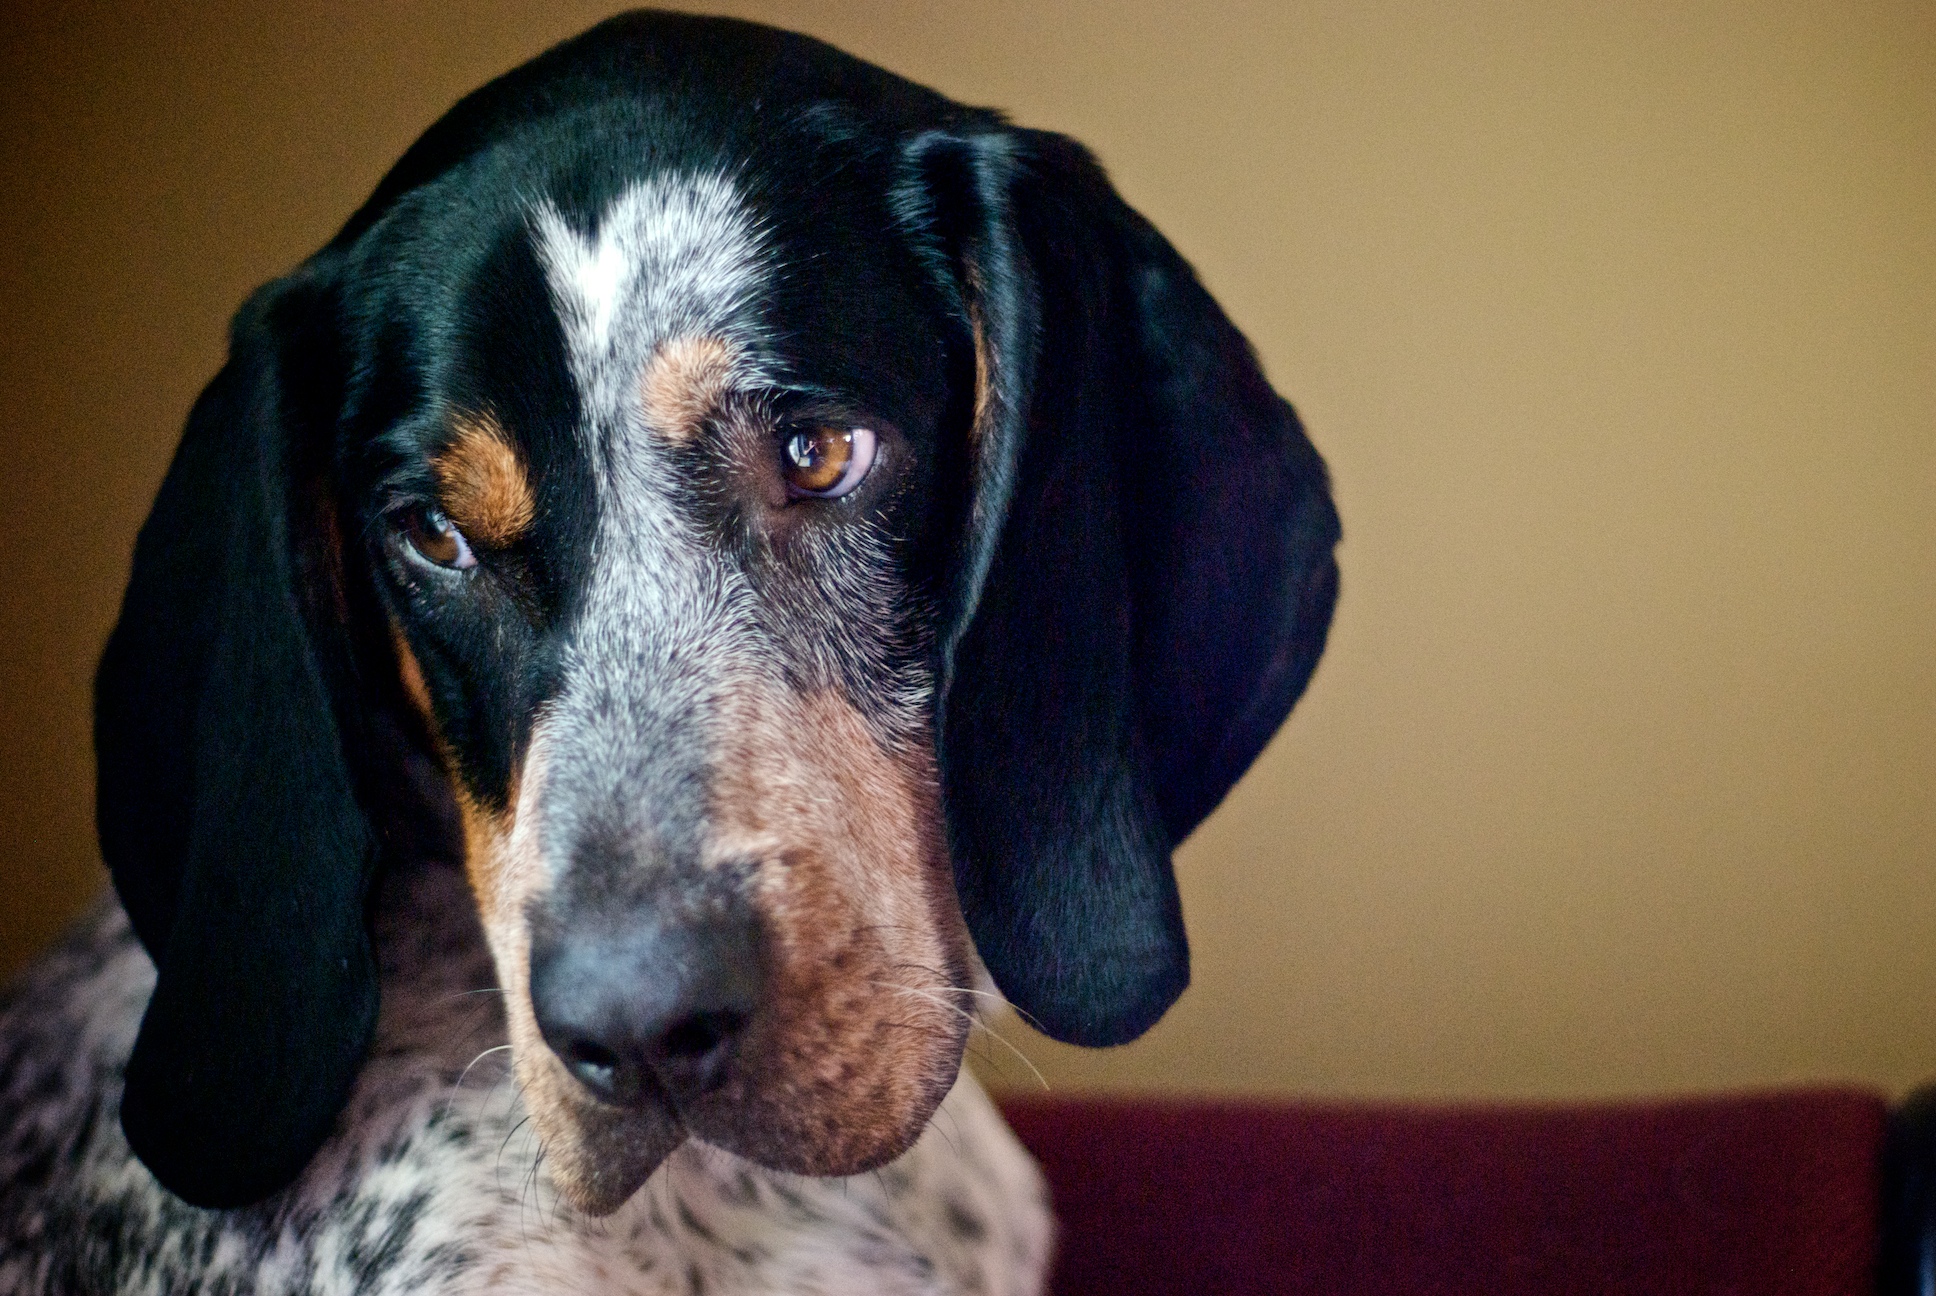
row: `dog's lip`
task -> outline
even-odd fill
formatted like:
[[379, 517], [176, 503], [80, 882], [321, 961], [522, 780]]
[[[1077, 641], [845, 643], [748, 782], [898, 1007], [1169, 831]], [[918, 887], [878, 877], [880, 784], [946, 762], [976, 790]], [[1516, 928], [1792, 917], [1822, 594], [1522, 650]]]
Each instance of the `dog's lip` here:
[[817, 1177], [844, 1177], [869, 1172], [894, 1161], [914, 1145], [933, 1117], [933, 1109], [907, 1113], [911, 1118], [864, 1139], [824, 1137], [832, 1132], [820, 1118], [771, 1121], [772, 1111], [760, 1112], [729, 1099], [714, 1105], [701, 1105], [685, 1123], [692, 1139], [773, 1171]]
[[577, 1127], [576, 1148], [554, 1148], [555, 1170], [551, 1177], [560, 1194], [575, 1206], [593, 1216], [609, 1215], [623, 1205], [687, 1139], [690, 1133], [671, 1106], [622, 1108], [593, 1101], [588, 1095], [569, 1112], [569, 1121]]
[[[912, 1146], [928, 1122], [925, 1118], [872, 1145], [822, 1146], [820, 1139], [801, 1140], [799, 1128], [767, 1128], [757, 1115], [768, 1106], [749, 1092], [744, 1080], [734, 1077], [685, 1102], [675, 1101], [652, 1079], [639, 1101], [622, 1105], [604, 1101], [580, 1087], [575, 1113], [586, 1155], [601, 1164], [609, 1158], [621, 1162], [631, 1155], [629, 1145], [640, 1135], [676, 1136], [659, 1159], [663, 1159], [688, 1138], [775, 1171], [816, 1176], [846, 1176], [871, 1171], [894, 1160]], [[638, 1176], [641, 1183], [651, 1170]]]

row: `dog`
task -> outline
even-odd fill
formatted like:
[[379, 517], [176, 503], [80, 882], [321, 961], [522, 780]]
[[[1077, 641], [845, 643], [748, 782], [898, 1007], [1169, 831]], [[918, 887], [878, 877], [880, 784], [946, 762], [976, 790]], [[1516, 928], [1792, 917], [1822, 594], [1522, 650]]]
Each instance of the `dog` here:
[[618, 16], [465, 97], [408, 151], [327, 247], [244, 305], [137, 543], [127, 597], [96, 676], [97, 826], [115, 892], [22, 978], [0, 1011], [0, 1289], [9, 1292], [1037, 1292], [1053, 1233], [1039, 1174], [960, 1063], [988, 984], [1055, 1038], [1103, 1046], [1141, 1035], [1184, 990], [1189, 960], [1170, 856], [1278, 729], [1317, 664], [1336, 599], [1338, 523], [1322, 459], [1192, 271], [1076, 143], [949, 100], [810, 39], [738, 21], [644, 12]]

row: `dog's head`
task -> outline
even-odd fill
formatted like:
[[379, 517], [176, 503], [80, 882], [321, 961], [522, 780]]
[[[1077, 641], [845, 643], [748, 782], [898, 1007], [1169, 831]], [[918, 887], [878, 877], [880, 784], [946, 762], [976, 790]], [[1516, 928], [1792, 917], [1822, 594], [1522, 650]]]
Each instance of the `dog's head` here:
[[201, 399], [138, 547], [128, 599], [98, 676], [99, 821], [105, 858], [160, 977], [128, 1070], [122, 1118], [136, 1152], [180, 1196], [211, 1206], [253, 1201], [293, 1178], [329, 1131], [371, 1035], [377, 996], [366, 911], [381, 861], [461, 850], [505, 992], [517, 1075], [564, 1196], [593, 1212], [615, 1208], [688, 1133], [777, 1168], [833, 1175], [879, 1165], [912, 1143], [959, 1069], [976, 951], [1009, 998], [1058, 1038], [1107, 1045], [1140, 1035], [1185, 987], [1188, 960], [1169, 854], [1264, 746], [1314, 669], [1335, 597], [1337, 524], [1320, 458], [1190, 270], [1073, 143], [956, 104], [801, 37], [721, 20], [635, 14], [611, 21], [468, 97], [413, 147], [334, 242], [239, 313], [229, 362]]

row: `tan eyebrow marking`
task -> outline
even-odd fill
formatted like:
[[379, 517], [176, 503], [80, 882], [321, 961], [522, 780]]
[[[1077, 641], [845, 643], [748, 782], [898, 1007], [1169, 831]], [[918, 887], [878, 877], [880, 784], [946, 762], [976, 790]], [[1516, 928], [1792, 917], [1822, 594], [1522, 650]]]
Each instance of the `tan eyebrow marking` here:
[[703, 335], [671, 339], [659, 345], [645, 367], [641, 377], [642, 408], [647, 425], [675, 443], [688, 441], [702, 428], [707, 417], [717, 411], [730, 386], [736, 356], [731, 345], [716, 337]]
[[439, 482], [441, 501], [448, 516], [469, 538], [496, 545], [510, 544], [526, 531], [535, 517], [535, 502], [525, 470], [505, 431], [490, 414], [465, 415], [453, 420], [454, 437], [450, 445], [435, 457], [431, 463]]

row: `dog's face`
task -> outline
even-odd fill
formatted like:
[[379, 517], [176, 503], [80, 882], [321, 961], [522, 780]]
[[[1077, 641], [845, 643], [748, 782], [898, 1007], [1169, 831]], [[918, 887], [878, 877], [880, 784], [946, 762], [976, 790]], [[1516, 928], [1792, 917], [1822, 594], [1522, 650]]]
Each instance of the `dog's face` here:
[[[687, 1131], [768, 1164], [808, 1173], [853, 1173], [906, 1149], [954, 1079], [969, 1019], [969, 950], [944, 841], [934, 746], [937, 602], [920, 541], [948, 495], [935, 482], [953, 417], [942, 306], [905, 244], [888, 238], [883, 187], [821, 176], [749, 141], [735, 151], [754, 187], [714, 170], [648, 160], [673, 150], [661, 134], [573, 172], [573, 158], [481, 232], [470, 265], [415, 263], [452, 245], [434, 196], [381, 234], [383, 271], [365, 308], [391, 322], [359, 359], [371, 389], [414, 391], [408, 412], [385, 411], [348, 495], [372, 547], [404, 681], [444, 754], [463, 821], [466, 863], [505, 989], [518, 1078], [561, 1185], [582, 1204], [614, 1206]], [[822, 222], [779, 205], [816, 187]], [[841, 267], [802, 285], [799, 266]]]
[[103, 853], [161, 977], [130, 1066], [122, 1117], [134, 1147], [170, 1187], [205, 1205], [253, 1200], [293, 1176], [327, 1132], [366, 1041], [375, 1001], [364, 910], [374, 869], [461, 854], [504, 989], [517, 1078], [564, 1196], [590, 1211], [612, 1210], [689, 1134], [779, 1169], [841, 1175], [884, 1163], [914, 1141], [959, 1070], [977, 952], [1006, 993], [1055, 1035], [1087, 1044], [1134, 1038], [1182, 991], [1188, 966], [1168, 854], [1269, 738], [1315, 665], [1335, 592], [1335, 522], [1318, 457], [1188, 269], [1068, 140], [1017, 130], [800, 38], [719, 21], [639, 14], [614, 21], [478, 92], [424, 137], [329, 247], [242, 312], [230, 365], [204, 395], [141, 543], [125, 612], [102, 665], [97, 712]]

